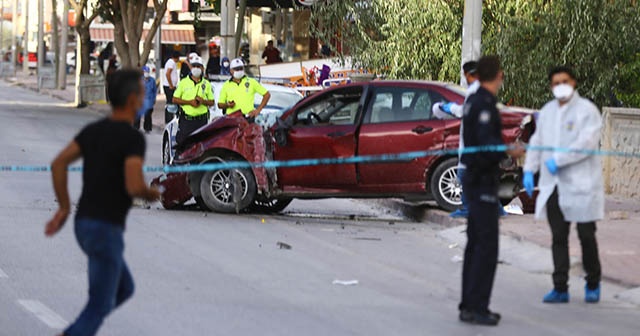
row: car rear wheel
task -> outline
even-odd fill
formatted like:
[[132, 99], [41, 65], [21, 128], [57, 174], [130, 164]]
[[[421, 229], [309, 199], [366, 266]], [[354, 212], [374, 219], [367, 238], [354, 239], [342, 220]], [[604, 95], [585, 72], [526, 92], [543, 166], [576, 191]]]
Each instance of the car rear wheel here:
[[289, 198], [273, 198], [275, 199], [263, 200], [256, 199], [253, 204], [248, 209], [253, 212], [269, 214], [272, 213], [277, 213], [282, 211], [291, 203], [293, 199]]
[[454, 211], [462, 205], [462, 186], [458, 179], [457, 171], [458, 163], [458, 158], [451, 158], [444, 161], [439, 165], [436, 168], [431, 178], [430, 184], [430, 188], [435, 200], [440, 207], [447, 211]]
[[[207, 208], [214, 212], [229, 213], [240, 212], [252, 204], [255, 198], [257, 188], [255, 178], [252, 171], [246, 167], [241, 169], [208, 171], [204, 173], [200, 182], [200, 190], [202, 201]], [[237, 159], [230, 157], [223, 159], [216, 157], [206, 161], [209, 163], [233, 161]]]

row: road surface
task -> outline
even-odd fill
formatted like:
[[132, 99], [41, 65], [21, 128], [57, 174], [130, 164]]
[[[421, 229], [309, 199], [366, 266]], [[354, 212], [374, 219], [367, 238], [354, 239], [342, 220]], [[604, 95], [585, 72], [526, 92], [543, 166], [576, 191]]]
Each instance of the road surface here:
[[[550, 275], [531, 273], [516, 265], [500, 265], [491, 308], [503, 314], [503, 322], [496, 328], [463, 325], [457, 320], [461, 265], [451, 259], [462, 254], [461, 249], [438, 235], [442, 228], [435, 225], [394, 220], [349, 220], [335, 214], [367, 214], [374, 216], [387, 213], [364, 202], [348, 200], [294, 202], [289, 209], [298, 216], [221, 215], [196, 211], [164, 211], [155, 203], [148, 209], [138, 207], [132, 210], [127, 225], [125, 254], [137, 284], [134, 298], [106, 320], [100, 335], [533, 335], [637, 335], [640, 318], [639, 307], [616, 300], [613, 295], [626, 289], [607, 283], [603, 287], [604, 299], [598, 306], [582, 303], [582, 281], [578, 274], [572, 277], [572, 302], [567, 305], [550, 306], [541, 303], [541, 297], [550, 287]], [[54, 335], [78, 314], [85, 302], [87, 289], [86, 261], [75, 241], [70, 220], [60, 234], [52, 239], [44, 238], [43, 226], [57, 208], [48, 173], [0, 173], [0, 335]], [[0, 164], [48, 164], [59, 150], [87, 123], [101, 117], [87, 109], [77, 110], [32, 92], [0, 83], [0, 142], [3, 147]], [[160, 133], [148, 135], [148, 164], [160, 164]], [[73, 200], [79, 196], [80, 175], [76, 173], [69, 178]], [[331, 284], [335, 280], [358, 280], [358, 285], [348, 286]], [[291, 245], [291, 250], [277, 248], [278, 241]], [[303, 217], [306, 212], [324, 215], [317, 218]]]

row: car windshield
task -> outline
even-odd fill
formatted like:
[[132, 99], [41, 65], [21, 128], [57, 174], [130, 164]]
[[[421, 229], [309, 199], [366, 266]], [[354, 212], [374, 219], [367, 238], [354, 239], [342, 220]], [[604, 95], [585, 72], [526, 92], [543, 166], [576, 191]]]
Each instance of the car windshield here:
[[[256, 119], [256, 123], [260, 124], [265, 129], [269, 128], [276, 124], [277, 119], [281, 117], [284, 113], [292, 107], [303, 98], [298, 93], [278, 91], [272, 90], [274, 91], [270, 91], [271, 97], [266, 108], [268, 110], [273, 112], [269, 113], [263, 113]], [[262, 96], [256, 95], [255, 104], [257, 107], [262, 100]]]
[[[267, 109], [279, 110], [283, 110], [292, 106], [296, 104], [302, 97], [298, 94], [290, 92], [275, 91], [270, 91], [271, 95], [271, 98], [268, 103]], [[262, 100], [262, 96], [256, 95], [254, 103], [258, 106]]]

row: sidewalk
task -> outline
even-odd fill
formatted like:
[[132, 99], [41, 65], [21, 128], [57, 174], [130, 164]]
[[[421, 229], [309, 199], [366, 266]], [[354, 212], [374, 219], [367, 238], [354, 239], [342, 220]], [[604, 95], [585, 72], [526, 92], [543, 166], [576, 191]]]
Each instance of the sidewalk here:
[[[7, 82], [13, 85], [25, 88], [33, 91], [42, 95], [48, 96], [66, 103], [71, 104], [75, 103], [75, 75], [67, 75], [67, 84], [65, 90], [47, 89], [38, 90], [38, 78], [34, 71], [32, 74], [17, 71], [16, 77], [8, 77], [2, 78]], [[164, 128], [164, 117], [165, 97], [163, 94], [159, 94], [154, 108], [154, 112], [152, 118], [154, 128], [162, 131]], [[86, 108], [90, 110], [101, 114], [107, 116], [111, 110], [107, 102], [103, 101], [101, 102], [91, 102]]]

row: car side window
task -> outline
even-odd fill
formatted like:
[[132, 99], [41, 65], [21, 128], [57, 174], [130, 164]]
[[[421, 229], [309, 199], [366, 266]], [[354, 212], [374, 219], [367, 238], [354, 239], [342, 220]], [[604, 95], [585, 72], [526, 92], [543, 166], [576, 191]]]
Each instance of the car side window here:
[[319, 97], [306, 106], [300, 109], [296, 115], [295, 124], [304, 126], [325, 125], [351, 125], [356, 123], [363, 90], [363, 87], [350, 87], [343, 89], [335, 90]]
[[374, 93], [366, 122], [374, 124], [378, 123], [401, 122], [424, 120], [432, 119], [432, 105], [437, 101], [433, 98], [438, 98], [442, 96], [433, 91], [424, 89], [387, 87], [388, 88], [378, 88]]

